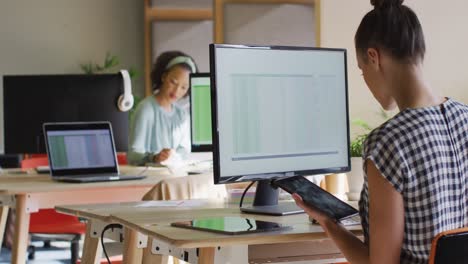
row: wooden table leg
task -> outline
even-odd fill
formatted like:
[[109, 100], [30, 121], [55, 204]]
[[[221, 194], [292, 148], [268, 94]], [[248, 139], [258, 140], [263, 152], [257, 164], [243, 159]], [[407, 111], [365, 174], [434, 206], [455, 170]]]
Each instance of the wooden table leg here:
[[91, 236], [92, 228], [92, 223], [88, 221], [86, 229], [86, 233], [83, 247], [83, 251], [81, 261], [82, 263], [91, 264], [95, 264], [99, 263], [102, 256], [102, 249], [101, 240], [99, 236], [97, 237], [93, 237]]
[[16, 215], [15, 228], [14, 241], [12, 251], [12, 263], [17, 264], [22, 264], [26, 263], [26, 256], [27, 252], [28, 240], [29, 225], [30, 215], [26, 207], [26, 199], [27, 199], [26, 195], [17, 195], [16, 200]]
[[214, 264], [215, 248], [211, 247], [207, 248], [199, 248], [199, 256], [198, 263], [209, 264]]
[[168, 264], [169, 258], [167, 255], [162, 255], [154, 254], [151, 252], [152, 246], [152, 239], [148, 239], [148, 244], [146, 248], [144, 248], [143, 253], [143, 257], [142, 264]]
[[143, 250], [142, 248], [138, 248], [138, 232], [128, 228], [124, 228], [124, 234], [123, 255], [123, 263], [125, 264], [142, 263]]
[[0, 206], [0, 253], [1, 251], [1, 246], [3, 242], [3, 238], [5, 233], [7, 217], [8, 215], [9, 207], [7, 206]]

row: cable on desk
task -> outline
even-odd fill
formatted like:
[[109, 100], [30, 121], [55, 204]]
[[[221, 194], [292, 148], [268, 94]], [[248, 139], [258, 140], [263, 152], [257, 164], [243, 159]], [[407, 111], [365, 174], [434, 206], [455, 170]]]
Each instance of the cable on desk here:
[[256, 181], [252, 181], [246, 188], [243, 193], [240, 200], [240, 204], [239, 207], [242, 208], [243, 201], [244, 197], [245, 196], [247, 192], [250, 188], [255, 182]]
[[254, 229], [254, 227], [250, 221], [250, 219], [248, 218], [246, 218], [247, 223], [249, 226], [248, 230], [251, 230], [253, 227]]
[[[117, 224], [113, 223], [115, 224], [110, 224], [104, 227], [104, 228], [101, 234], [101, 243], [103, 250], [104, 253], [107, 260], [108, 264], [112, 264], [106, 251], [104, 241], [104, 235], [107, 230], [112, 229], [112, 232], [114, 228], [124, 229], [122, 228], [124, 227], [120, 224]], [[122, 242], [122, 237], [120, 239], [121, 241], [119, 242]]]
[[137, 176], [140, 176], [144, 174], [142, 173], [144, 173], [148, 170], [150, 166], [146, 166], [143, 170], [142, 168], [142, 171], [139, 172]]

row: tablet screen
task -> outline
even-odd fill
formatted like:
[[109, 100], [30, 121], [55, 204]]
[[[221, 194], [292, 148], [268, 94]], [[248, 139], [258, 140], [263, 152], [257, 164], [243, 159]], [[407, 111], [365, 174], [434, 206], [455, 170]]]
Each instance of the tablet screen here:
[[289, 193], [297, 193], [301, 196], [305, 203], [310, 205], [320, 210], [336, 220], [339, 220], [350, 217], [357, 214], [357, 210], [346, 203], [340, 200], [328, 192], [311, 182], [303, 176], [294, 176], [286, 178], [273, 181], [273, 185], [280, 187]]
[[213, 217], [211, 218], [206, 218], [194, 219], [189, 221], [175, 222], [171, 223], [171, 226], [187, 228], [207, 231], [225, 234], [245, 234], [259, 232], [282, 230], [290, 227], [284, 226], [278, 223], [256, 220], [251, 218], [235, 217]]

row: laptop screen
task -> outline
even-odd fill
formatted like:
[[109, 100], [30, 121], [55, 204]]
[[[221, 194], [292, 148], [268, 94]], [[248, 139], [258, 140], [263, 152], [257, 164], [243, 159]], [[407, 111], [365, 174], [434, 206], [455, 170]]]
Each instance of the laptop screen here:
[[49, 159], [49, 165], [53, 176], [54, 175], [94, 174], [112, 172], [118, 172], [117, 166], [116, 157], [111, 128], [109, 123], [53, 123], [44, 125], [48, 155]]

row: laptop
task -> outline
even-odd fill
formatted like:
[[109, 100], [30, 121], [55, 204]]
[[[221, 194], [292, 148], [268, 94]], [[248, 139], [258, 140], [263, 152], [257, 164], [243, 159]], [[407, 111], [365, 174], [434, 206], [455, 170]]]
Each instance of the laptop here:
[[115, 148], [111, 125], [109, 122], [76, 122], [74, 123], [45, 123], [43, 126], [51, 176], [53, 180], [78, 183], [126, 180], [137, 180], [147, 177], [142, 175], [120, 175], [118, 165]]

